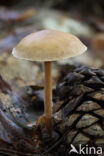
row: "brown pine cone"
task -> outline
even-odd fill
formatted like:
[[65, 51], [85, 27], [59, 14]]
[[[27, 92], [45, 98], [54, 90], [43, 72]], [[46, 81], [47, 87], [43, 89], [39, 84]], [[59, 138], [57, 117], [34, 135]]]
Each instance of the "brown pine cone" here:
[[83, 146], [87, 145], [92, 147], [92, 146], [96, 147], [100, 146], [100, 147], [104, 148], [104, 70], [102, 69], [91, 69], [87, 67], [78, 67], [80, 68], [76, 68], [73, 72], [68, 74], [61, 83], [58, 84], [56, 88], [56, 95], [54, 98], [54, 102], [56, 103], [53, 108], [54, 114], [55, 115], [56, 129], [60, 134], [61, 142], [58, 146], [58, 151], [62, 151], [62, 145], [63, 147], [63, 152], [68, 152], [70, 149], [70, 144], [72, 144], [77, 148], [80, 144]]

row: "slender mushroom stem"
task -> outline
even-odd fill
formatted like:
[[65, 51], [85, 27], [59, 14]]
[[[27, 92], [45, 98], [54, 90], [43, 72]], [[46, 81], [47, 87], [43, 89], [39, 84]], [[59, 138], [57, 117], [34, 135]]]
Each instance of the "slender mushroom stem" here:
[[45, 74], [45, 98], [44, 102], [45, 110], [45, 115], [49, 118], [53, 117], [52, 116], [52, 83], [51, 68], [51, 62], [44, 62]]

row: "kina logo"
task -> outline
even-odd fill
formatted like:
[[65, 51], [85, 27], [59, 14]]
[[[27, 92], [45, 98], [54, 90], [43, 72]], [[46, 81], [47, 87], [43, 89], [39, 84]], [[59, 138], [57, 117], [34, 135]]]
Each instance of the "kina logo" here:
[[72, 143], [70, 146], [71, 148], [69, 152], [69, 156], [71, 153], [75, 153], [81, 155], [79, 154], [83, 155], [81, 154], [85, 155], [87, 154], [90, 155], [94, 154], [92, 155], [96, 154], [94, 155], [99, 155], [100, 153], [100, 156], [104, 156], [102, 154], [103, 152], [102, 147], [92, 147], [94, 146], [91, 147], [87, 145], [83, 146], [80, 144], [79, 143], [79, 147], [77, 150], [76, 148]]
[[71, 149], [69, 153], [69, 154], [73, 152], [78, 154], [79, 153], [75, 147], [75, 146], [71, 144], [70, 147], [71, 145]]

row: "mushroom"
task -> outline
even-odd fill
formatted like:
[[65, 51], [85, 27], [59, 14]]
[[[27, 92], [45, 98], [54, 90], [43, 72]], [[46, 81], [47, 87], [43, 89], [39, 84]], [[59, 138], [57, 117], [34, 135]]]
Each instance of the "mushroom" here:
[[51, 125], [52, 125], [51, 121], [52, 117], [52, 82], [51, 69], [51, 65], [52, 61], [56, 61], [58, 60], [65, 59], [79, 55], [86, 51], [87, 47], [75, 36], [68, 33], [62, 32], [55, 30], [42, 30], [37, 32], [36, 32], [29, 35], [20, 41], [20, 43], [13, 49], [12, 53], [16, 58], [23, 59], [31, 61], [39, 61], [44, 62], [45, 76], [45, 92], [44, 103], [45, 109], [44, 113], [45, 115], [40, 117], [39, 121], [38, 119], [38, 124], [42, 122], [48, 129], [51, 129]]

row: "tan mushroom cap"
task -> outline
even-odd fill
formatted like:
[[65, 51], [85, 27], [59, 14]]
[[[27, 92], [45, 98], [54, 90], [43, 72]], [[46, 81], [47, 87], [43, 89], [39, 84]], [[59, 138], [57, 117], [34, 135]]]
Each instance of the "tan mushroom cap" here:
[[78, 38], [73, 35], [63, 32], [62, 32], [55, 30], [43, 30], [31, 34], [26, 37], [20, 41], [18, 45], [14, 48], [12, 53], [16, 58], [29, 60], [32, 61], [54, 61], [68, 58], [79, 55], [86, 51], [87, 49], [87, 48]]

